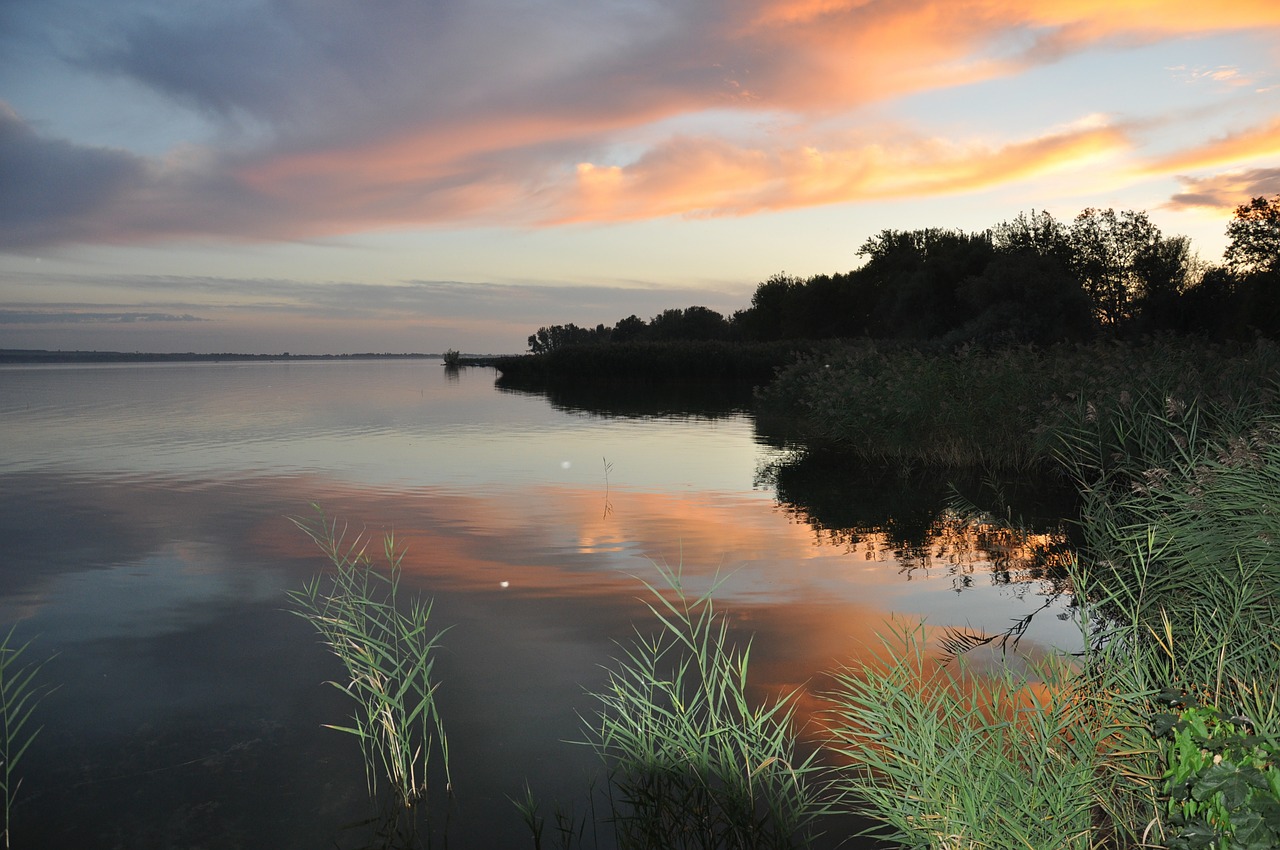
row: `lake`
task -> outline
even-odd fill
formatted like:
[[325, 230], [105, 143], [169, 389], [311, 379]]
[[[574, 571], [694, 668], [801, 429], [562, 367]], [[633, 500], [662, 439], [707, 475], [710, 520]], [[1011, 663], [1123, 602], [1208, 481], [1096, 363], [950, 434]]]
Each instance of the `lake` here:
[[580, 728], [618, 644], [650, 626], [641, 581], [657, 579], [656, 563], [680, 568], [692, 591], [722, 580], [717, 596], [738, 634], [753, 634], [752, 685], [761, 695], [799, 686], [819, 692], [825, 670], [858, 657], [892, 617], [998, 633], [1038, 609], [1019, 649], [1078, 644], [1066, 600], [1055, 597], [1020, 539], [946, 519], [946, 481], [924, 487], [817, 452], [803, 453], [756, 422], [742, 397], [652, 399], [619, 387], [608, 396], [504, 391], [489, 368], [448, 372], [435, 359], [0, 367], [0, 623], [15, 624], [33, 659], [50, 657], [41, 679], [58, 687], [37, 709], [43, 731], [19, 764], [23, 780], [12, 819], [15, 848], [304, 848], [365, 846], [374, 840], [353, 824], [372, 814], [359, 749], [353, 738], [321, 726], [350, 718], [346, 697], [323, 683], [342, 674], [307, 622], [289, 612], [287, 596], [328, 564], [290, 517], [313, 517], [316, 509], [377, 541], [389, 531], [404, 548], [404, 585], [434, 599], [432, 622], [447, 630], [436, 666], [440, 709], [450, 740], [454, 800], [448, 808], [448, 847], [473, 849], [533, 846], [512, 800], [530, 789], [549, 817], [557, 804], [583, 815], [602, 771]]

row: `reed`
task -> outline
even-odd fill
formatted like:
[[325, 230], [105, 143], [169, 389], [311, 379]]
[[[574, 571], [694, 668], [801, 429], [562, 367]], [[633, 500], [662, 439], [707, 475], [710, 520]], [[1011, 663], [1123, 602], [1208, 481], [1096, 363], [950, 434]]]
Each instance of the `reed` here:
[[608, 766], [617, 836], [622, 848], [788, 848], [808, 844], [817, 818], [830, 809], [816, 755], [800, 756], [794, 723], [795, 692], [758, 706], [748, 699], [749, 641], [739, 646], [731, 641], [726, 618], [712, 606], [714, 587], [696, 598], [685, 593], [679, 570], [659, 568], [663, 588], [644, 582], [653, 599], [647, 603], [660, 628], [651, 636], [639, 631], [610, 669], [607, 688], [593, 694], [599, 710], [584, 722], [589, 742]]
[[374, 797], [379, 781], [387, 780], [406, 810], [427, 800], [429, 767], [433, 754], [438, 754], [445, 774], [446, 791], [450, 788], [447, 737], [435, 702], [436, 684], [432, 677], [434, 654], [443, 633], [429, 630], [431, 603], [415, 598], [405, 603], [400, 594], [402, 552], [390, 534], [383, 538], [383, 552], [389, 569], [384, 573], [375, 567], [363, 535], [346, 544], [344, 530], [322, 516], [316, 521], [293, 520], [321, 549], [335, 568], [330, 575], [313, 577], [301, 590], [288, 592], [295, 613], [311, 623], [329, 649], [344, 664], [347, 679], [329, 682], [355, 702], [351, 725], [325, 724], [329, 728], [356, 736], [361, 746], [369, 794]]
[[45, 662], [22, 663], [21, 658], [30, 646], [30, 641], [19, 646], [14, 645], [14, 627], [0, 641], [0, 789], [3, 793], [4, 814], [3, 835], [5, 849], [11, 846], [12, 832], [12, 813], [22, 779], [16, 773], [21, 759], [43, 727], [30, 728], [32, 717], [39, 704], [51, 689], [38, 683], [37, 677]]
[[[775, 380], [757, 394], [762, 412], [785, 411], [801, 419], [800, 435], [838, 446], [867, 461], [896, 463], [908, 467], [1018, 470], [1055, 464], [1063, 431], [1076, 428], [1085, 409], [1107, 413], [1154, 386], [1162, 398], [1199, 399], [1227, 403], [1256, 396], [1265, 404], [1274, 399], [1280, 366], [1280, 349], [1271, 343], [1232, 347], [1185, 340], [1156, 339], [1142, 344], [1101, 344], [987, 351], [968, 348], [942, 351], [867, 342], [834, 347], [799, 358], [779, 371]], [[1121, 435], [1103, 434], [1104, 442]]]
[[871, 831], [899, 846], [923, 850], [1063, 848], [1094, 848], [1093, 812], [1100, 787], [1100, 743], [1106, 733], [1092, 713], [1093, 701], [1075, 687], [1069, 668], [1053, 660], [1036, 668], [1034, 678], [1006, 671], [991, 678], [970, 674], [962, 657], [957, 665], [941, 665], [929, 657], [923, 628], [897, 625], [883, 638], [886, 657], [839, 670], [831, 700], [832, 751], [850, 763], [840, 773], [840, 786], [879, 824]]

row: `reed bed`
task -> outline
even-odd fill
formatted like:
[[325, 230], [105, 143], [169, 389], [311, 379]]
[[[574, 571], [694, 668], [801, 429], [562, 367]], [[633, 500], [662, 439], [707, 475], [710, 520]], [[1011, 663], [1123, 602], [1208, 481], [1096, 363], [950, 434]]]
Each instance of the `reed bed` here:
[[1247, 348], [1181, 340], [1156, 339], [1141, 345], [1100, 344], [990, 350], [966, 348], [945, 352], [867, 342], [838, 347], [797, 358], [756, 394], [763, 414], [784, 410], [801, 418], [800, 436], [837, 446], [871, 463], [889, 462], [916, 468], [975, 468], [1010, 471], [1054, 466], [1062, 431], [1076, 426], [1084, 409], [1109, 410], [1150, 387], [1159, 387], [1161, 396], [1226, 402], [1258, 393], [1273, 397], [1280, 368], [1280, 349], [1265, 340]]
[[[1067, 573], [1088, 647], [1073, 666], [1040, 670], [1040, 682], [997, 676], [977, 702], [963, 672], [925, 676], [918, 632], [895, 635], [900, 651], [883, 665], [866, 665], [837, 675], [834, 748], [857, 765], [844, 773], [845, 788], [898, 844], [909, 847], [1156, 847], [1231, 850], [1280, 846], [1280, 768], [1276, 764], [1280, 714], [1276, 685], [1280, 680], [1280, 552], [1280, 416], [1275, 349], [1265, 344], [1248, 351], [1156, 344], [1145, 349], [1106, 347], [1073, 364], [1073, 352], [1053, 363], [1032, 351], [935, 359], [865, 350], [850, 355], [859, 365], [809, 368], [811, 386], [826, 388], [808, 399], [837, 405], [837, 388], [866, 390], [844, 399], [843, 421], [828, 436], [864, 439], [864, 456], [905, 458], [910, 462], [993, 464], [995, 455], [956, 448], [989, 426], [988, 412], [949, 414], [940, 386], [960, 378], [960, 369], [1030, 375], [1021, 407], [1006, 388], [998, 407], [1019, 410], [1020, 446], [1007, 447], [1016, 463], [1054, 463], [1081, 493], [1080, 545]], [[928, 422], [896, 443], [888, 422], [914, 406]], [[930, 446], [935, 428], [962, 429], [957, 441]]]

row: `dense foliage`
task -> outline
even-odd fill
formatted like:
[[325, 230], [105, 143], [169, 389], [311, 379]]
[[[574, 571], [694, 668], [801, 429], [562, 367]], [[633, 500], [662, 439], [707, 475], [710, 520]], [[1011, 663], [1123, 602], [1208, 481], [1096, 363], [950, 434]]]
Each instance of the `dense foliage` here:
[[571, 346], [644, 341], [714, 341], [755, 342], [862, 338], [992, 346], [1126, 338], [1161, 332], [1205, 334], [1230, 339], [1280, 335], [1280, 194], [1271, 200], [1259, 197], [1239, 207], [1226, 232], [1230, 241], [1221, 266], [1206, 264], [1195, 255], [1186, 236], [1165, 236], [1143, 211], [1086, 208], [1068, 224], [1041, 210], [1023, 214], [978, 233], [932, 228], [907, 231], [885, 230], [866, 240], [857, 252], [865, 263], [852, 271], [801, 278], [779, 273], [759, 284], [748, 307], [728, 317], [703, 306], [666, 310], [647, 322], [633, 314], [613, 324], [586, 328], [570, 324], [543, 327], [528, 338], [529, 350], [536, 355]]

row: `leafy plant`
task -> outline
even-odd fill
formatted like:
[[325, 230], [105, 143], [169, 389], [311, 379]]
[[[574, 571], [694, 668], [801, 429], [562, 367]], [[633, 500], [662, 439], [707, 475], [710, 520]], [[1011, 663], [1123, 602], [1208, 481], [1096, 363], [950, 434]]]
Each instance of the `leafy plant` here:
[[1204, 705], [1182, 691], [1170, 690], [1160, 695], [1159, 701], [1178, 713], [1162, 712], [1153, 717], [1152, 732], [1162, 741], [1168, 765], [1163, 786], [1171, 830], [1175, 831], [1168, 846], [1174, 850], [1263, 850], [1280, 846], [1280, 748], [1272, 738], [1257, 734], [1250, 719], [1241, 715], [1226, 717], [1213, 705]]
[[455, 349], [447, 349], [442, 356], [444, 366], [448, 369], [458, 369], [461, 365], [461, 352]]
[[436, 684], [432, 678], [434, 654], [443, 632], [429, 632], [431, 604], [416, 598], [404, 606], [399, 596], [402, 554], [392, 534], [384, 537], [384, 554], [390, 568], [384, 573], [375, 568], [362, 536], [347, 545], [335, 522], [326, 522], [322, 515], [314, 524], [295, 519], [294, 523], [312, 538], [336, 568], [330, 576], [313, 578], [302, 590], [288, 592], [296, 613], [313, 625], [331, 651], [342, 661], [349, 678], [329, 683], [355, 701], [352, 725], [325, 725], [358, 738], [365, 763], [368, 788], [372, 797], [380, 780], [388, 780], [404, 807], [410, 808], [427, 798], [427, 771], [433, 752], [439, 752], [448, 786], [448, 743], [435, 701]]
[[0, 789], [3, 793], [4, 815], [4, 847], [11, 847], [12, 827], [12, 811], [21, 781], [16, 772], [20, 760], [43, 727], [30, 728], [29, 724], [38, 705], [51, 689], [37, 683], [36, 678], [45, 662], [21, 663], [20, 659], [30, 646], [30, 641], [15, 647], [13, 643], [15, 626], [0, 641]]
[[594, 694], [599, 710], [586, 724], [590, 743], [609, 766], [618, 838], [623, 848], [788, 848], [807, 841], [815, 819], [826, 810], [816, 754], [800, 757], [794, 727], [794, 692], [764, 705], [753, 706], [747, 696], [750, 642], [738, 646], [730, 641], [727, 619], [712, 606], [713, 588], [692, 599], [684, 590], [679, 570], [659, 569], [667, 594], [645, 582], [654, 600], [647, 604], [661, 627], [652, 637], [639, 632], [610, 671], [607, 688]]

